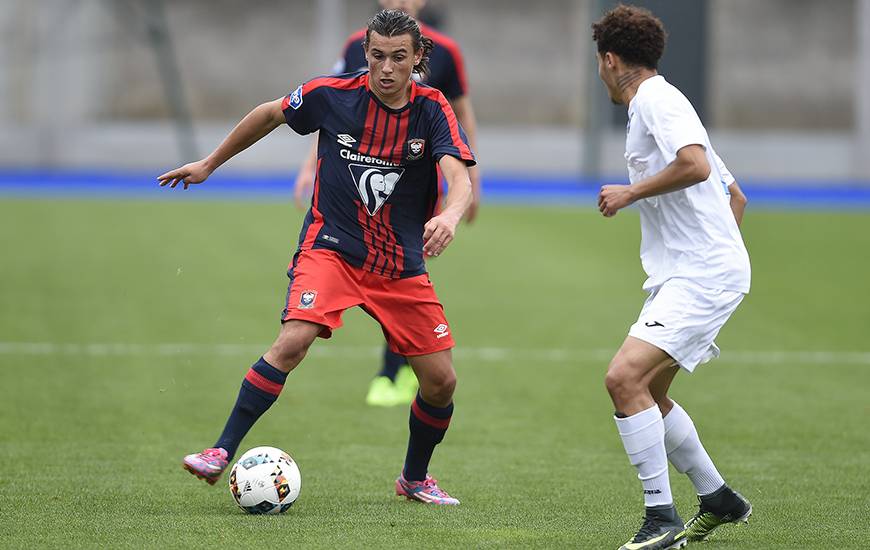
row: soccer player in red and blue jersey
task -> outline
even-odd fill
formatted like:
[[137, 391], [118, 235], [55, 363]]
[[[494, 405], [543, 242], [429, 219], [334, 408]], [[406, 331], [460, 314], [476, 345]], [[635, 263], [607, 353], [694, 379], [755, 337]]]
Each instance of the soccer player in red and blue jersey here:
[[[414, 74], [413, 78], [441, 91], [450, 103], [460, 124], [467, 133], [471, 147], [476, 150], [476, 122], [466, 76], [464, 58], [457, 43], [449, 37], [418, 21], [424, 36], [432, 40], [433, 46], [429, 56], [429, 70], [423, 74]], [[381, 369], [371, 383], [366, 396], [366, 403], [375, 406], [390, 406], [407, 404], [414, 399], [417, 389], [417, 381], [405, 357], [395, 353], [387, 345], [384, 350]], [[333, 68], [333, 73], [338, 74], [366, 69], [367, 63], [364, 46], [367, 29], [363, 28], [355, 32], [347, 39], [340, 59]], [[295, 182], [294, 195], [297, 206], [303, 208], [303, 200], [309, 196], [313, 188], [316, 169], [316, 148], [312, 147], [310, 153], [300, 169]], [[385, 9], [398, 9], [416, 18], [426, 4], [426, 0], [379, 0], [381, 7]], [[480, 176], [478, 168], [474, 167], [469, 170], [473, 193], [472, 203], [465, 216], [465, 220], [470, 223], [475, 219], [480, 199]]]
[[[428, 465], [435, 446], [443, 439], [451, 418], [456, 377], [450, 353], [454, 343], [444, 312], [426, 273], [424, 256], [439, 256], [453, 240], [456, 227], [471, 202], [471, 185], [467, 168], [476, 162], [466, 137], [443, 93], [411, 80], [412, 72], [424, 72], [431, 43], [424, 38], [415, 20], [401, 11], [384, 10], [375, 15], [368, 25], [365, 46], [368, 70], [332, 77], [314, 78], [282, 99], [264, 103], [247, 115], [209, 157], [159, 176], [160, 185], [187, 187], [202, 182], [219, 166], [284, 123], [304, 135], [319, 130], [317, 172], [312, 203], [302, 228], [298, 248], [287, 271], [290, 279], [279, 335], [268, 351], [248, 371], [223, 432], [213, 447], [184, 457], [184, 468], [213, 485], [234, 456], [243, 437], [279, 396], [289, 372], [298, 365], [317, 336], [327, 338], [342, 324], [341, 315], [350, 307], [359, 306], [379, 322], [392, 351], [408, 357], [419, 381], [419, 392], [411, 406], [409, 442], [403, 471], [396, 481], [396, 494], [431, 504], [459, 504], [428, 475]], [[440, 213], [432, 216], [437, 199], [437, 167], [441, 168], [450, 190]]]

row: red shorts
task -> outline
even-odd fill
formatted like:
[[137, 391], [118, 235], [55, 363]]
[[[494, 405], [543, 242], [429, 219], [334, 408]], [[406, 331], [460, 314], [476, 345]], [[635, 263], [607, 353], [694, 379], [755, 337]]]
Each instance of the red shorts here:
[[301, 251], [291, 271], [291, 278], [281, 322], [293, 319], [312, 322], [324, 326], [320, 337], [329, 338], [333, 330], [342, 326], [341, 315], [350, 307], [359, 306], [380, 323], [391, 351], [406, 356], [424, 355], [453, 348], [455, 344], [450, 332], [444, 312], [427, 274], [401, 279], [391, 279], [351, 266], [335, 251], [323, 249]]

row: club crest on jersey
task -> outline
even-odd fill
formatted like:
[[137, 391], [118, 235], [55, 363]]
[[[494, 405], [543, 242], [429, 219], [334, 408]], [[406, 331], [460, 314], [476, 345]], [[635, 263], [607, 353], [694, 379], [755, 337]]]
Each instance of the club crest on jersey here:
[[309, 309], [313, 308], [317, 295], [317, 290], [307, 290], [302, 292], [300, 299], [299, 305], [299, 309]]
[[425, 146], [425, 139], [416, 138], [408, 140], [408, 149], [407, 160], [417, 160], [423, 157]]
[[373, 216], [377, 213], [393, 192], [404, 171], [402, 168], [396, 168], [376, 167], [368, 165], [354, 164], [349, 164], [348, 167], [351, 173], [364, 206], [369, 215]]
[[302, 105], [303, 101], [302, 92], [303, 87], [301, 84], [295, 91], [290, 94], [288, 102], [289, 106], [296, 110]]

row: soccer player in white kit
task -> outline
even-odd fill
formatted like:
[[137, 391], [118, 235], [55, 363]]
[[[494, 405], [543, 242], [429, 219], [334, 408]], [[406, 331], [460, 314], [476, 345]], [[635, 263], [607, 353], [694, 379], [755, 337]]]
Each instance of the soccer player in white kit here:
[[[719, 525], [746, 520], [753, 511], [749, 502], [726, 484], [701, 443], [690, 416], [666, 394], [678, 370], [690, 371], [720, 354], [714, 339], [750, 288], [750, 263], [737, 223], [743, 212], [744, 197], [712, 147], [706, 131], [688, 99], [656, 71], [667, 37], [661, 21], [644, 9], [620, 4], [592, 26], [598, 52], [599, 75], [614, 103], [627, 105], [629, 118], [625, 152], [631, 185], [604, 185], [599, 193], [598, 208], [607, 218], [633, 203], [639, 206], [642, 236], [641, 260], [648, 277], [642, 288], [650, 293], [635, 324], [608, 367], [605, 383], [615, 408], [615, 420], [624, 448], [642, 483], [646, 512], [641, 529], [620, 550], [681, 548], [690, 540], [703, 540]], [[684, 525], [674, 506], [668, 475], [669, 459], [677, 471], [689, 475], [700, 500], [699, 512]]]

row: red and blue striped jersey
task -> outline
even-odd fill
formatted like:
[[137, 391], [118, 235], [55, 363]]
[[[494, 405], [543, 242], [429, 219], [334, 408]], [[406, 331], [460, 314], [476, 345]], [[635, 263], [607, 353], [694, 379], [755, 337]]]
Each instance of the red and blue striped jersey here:
[[351, 265], [390, 278], [412, 277], [426, 272], [422, 249], [423, 226], [431, 217], [438, 200], [437, 163], [444, 154], [456, 157], [470, 166], [476, 162], [465, 135], [444, 95], [434, 88], [412, 82], [409, 104], [399, 109], [392, 109], [381, 103], [369, 87], [367, 71], [312, 79], [284, 98], [282, 106], [287, 123], [296, 133], [307, 134], [319, 130], [317, 165], [312, 203], [300, 233], [299, 250], [323, 248], [335, 250]]
[[[433, 42], [433, 48], [429, 56], [429, 74], [422, 78], [422, 82], [441, 91], [449, 101], [468, 94], [468, 87], [463, 57], [460, 49], [454, 40], [426, 25], [418, 23], [424, 36], [430, 38]], [[342, 58], [336, 63], [333, 72], [342, 73], [366, 69], [367, 65], [363, 43], [367, 29], [361, 29], [350, 36], [345, 44]]]

